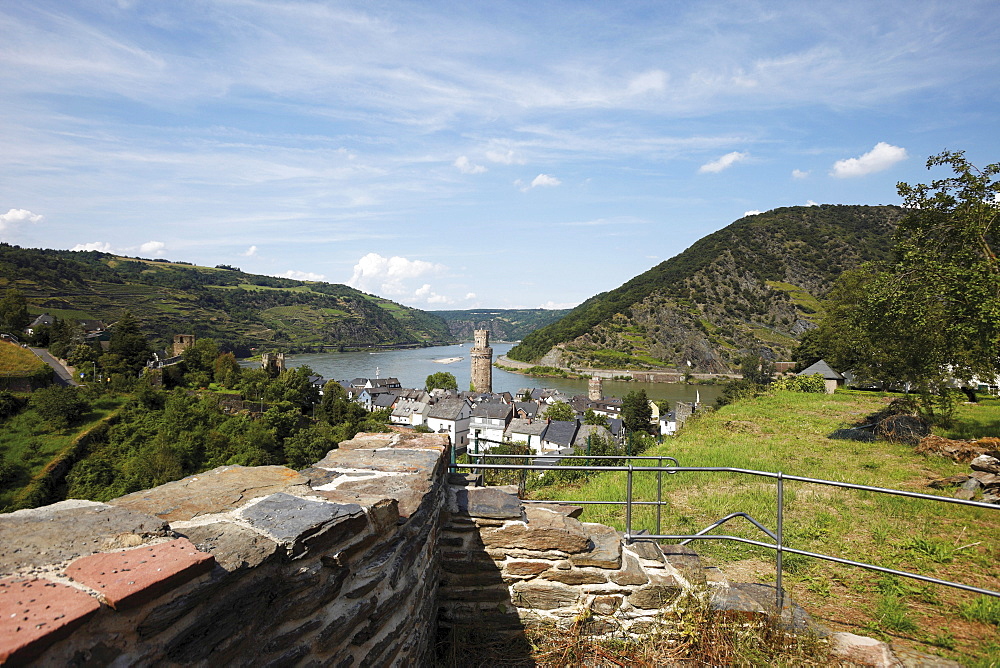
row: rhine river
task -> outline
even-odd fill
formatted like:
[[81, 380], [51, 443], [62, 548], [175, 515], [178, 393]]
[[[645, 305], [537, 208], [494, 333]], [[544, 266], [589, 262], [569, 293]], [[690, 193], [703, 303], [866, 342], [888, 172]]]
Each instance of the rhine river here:
[[[445, 371], [452, 373], [457, 379], [459, 389], [468, 390], [471, 377], [469, 351], [471, 344], [395, 350], [288, 355], [285, 364], [290, 367], [307, 365], [315, 372], [327, 379], [346, 381], [359, 377], [374, 378], [398, 377], [403, 387], [423, 388], [428, 374]], [[619, 397], [630, 391], [644, 389], [649, 397], [654, 400], [693, 401], [699, 398], [702, 403], [713, 403], [721, 393], [721, 385], [692, 385], [676, 383], [648, 383], [604, 380], [604, 395]], [[493, 391], [498, 392], [509, 391], [512, 395], [524, 388], [542, 388], [557, 389], [570, 396], [587, 393], [587, 379], [572, 379], [526, 376], [507, 372], [493, 367]], [[511, 349], [514, 343], [493, 343], [494, 360]], [[460, 359], [450, 363], [439, 363], [434, 360]]]

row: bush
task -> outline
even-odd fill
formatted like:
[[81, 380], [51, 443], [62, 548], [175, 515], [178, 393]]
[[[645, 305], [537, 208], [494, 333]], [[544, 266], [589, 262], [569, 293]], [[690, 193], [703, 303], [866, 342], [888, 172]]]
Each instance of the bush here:
[[89, 404], [80, 391], [73, 387], [55, 386], [51, 386], [33, 392], [29, 403], [31, 407], [47, 422], [56, 429], [63, 429], [76, 423], [89, 409]]
[[824, 393], [826, 390], [824, 377], [821, 374], [817, 373], [809, 376], [794, 376], [782, 377], [772, 383], [771, 387], [776, 390], [781, 390], [794, 392], [815, 393]]

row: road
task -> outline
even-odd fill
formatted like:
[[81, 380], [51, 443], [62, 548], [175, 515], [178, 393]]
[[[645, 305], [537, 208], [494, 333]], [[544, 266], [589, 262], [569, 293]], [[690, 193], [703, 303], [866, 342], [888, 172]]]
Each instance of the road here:
[[40, 348], [28, 348], [38, 357], [52, 368], [54, 369], [56, 376], [56, 382], [61, 385], [68, 386], [78, 386], [78, 383], [74, 380], [70, 371], [58, 360], [51, 355], [47, 350]]

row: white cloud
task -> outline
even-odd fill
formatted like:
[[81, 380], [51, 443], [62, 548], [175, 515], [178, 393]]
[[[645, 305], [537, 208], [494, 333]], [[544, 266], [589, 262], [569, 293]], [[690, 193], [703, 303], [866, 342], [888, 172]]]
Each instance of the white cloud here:
[[517, 154], [511, 148], [505, 152], [497, 151], [486, 151], [486, 158], [492, 162], [507, 165], [516, 164], [524, 164], [527, 162]]
[[878, 142], [872, 150], [856, 158], [840, 160], [835, 163], [831, 171], [831, 175], [838, 178], [858, 177], [885, 170], [908, 157], [907, 152], [904, 148], [891, 145], [885, 142]]
[[325, 281], [325, 275], [311, 272], [306, 272], [295, 270], [288, 270], [282, 274], [278, 274], [279, 277], [303, 281]]
[[0, 231], [25, 222], [35, 224], [43, 220], [43, 216], [24, 209], [15, 209], [11, 208], [7, 213], [0, 215]]
[[748, 210], [743, 213], [743, 217], [759, 215], [763, 212], [760, 210]]
[[437, 275], [446, 270], [445, 265], [419, 260], [411, 260], [398, 256], [388, 258], [373, 252], [364, 256], [355, 264], [351, 278], [347, 281], [347, 285], [367, 292], [385, 296], [403, 297], [412, 295], [417, 299], [425, 299], [431, 294], [429, 285], [420, 279], [420, 288], [413, 287], [417, 279]]
[[245, 252], [240, 255], [247, 257], [252, 257], [257, 254], [258, 248], [256, 245], [251, 245]]
[[807, 200], [806, 205], [809, 206], [817, 206], [819, 205], [817, 202], [810, 199], [811, 200]]
[[161, 254], [166, 249], [166, 245], [164, 242], [156, 241], [150, 241], [144, 243], [139, 246], [139, 252], [145, 255], [154, 255]]
[[638, 95], [651, 92], [661, 92], [665, 90], [668, 77], [666, 73], [661, 70], [652, 70], [633, 77], [629, 82], [627, 90], [630, 95]]
[[809, 171], [805, 171], [797, 169], [792, 170], [792, 177], [795, 179], [804, 179], [808, 177], [810, 173]]
[[472, 163], [464, 154], [455, 160], [454, 165], [460, 171], [465, 174], [480, 174], [488, 171], [486, 167]]
[[530, 184], [525, 185], [523, 181], [519, 179], [514, 182], [516, 186], [520, 188], [523, 193], [537, 187], [555, 187], [561, 185], [561, 181], [556, 177], [545, 174], [538, 174], [531, 182]]
[[551, 310], [568, 309], [573, 308], [578, 305], [579, 302], [568, 302], [560, 303], [554, 302], [551, 300], [539, 305], [537, 308]]
[[92, 242], [88, 243], [75, 245], [74, 247], [69, 250], [73, 251], [97, 251], [107, 253], [113, 252], [110, 244], [106, 242]]
[[470, 292], [465, 295], [465, 299], [468, 300], [475, 299], [477, 295], [473, 292]]
[[715, 160], [702, 165], [699, 169], [699, 173], [718, 173], [730, 167], [738, 162], [744, 161], [749, 158], [749, 154], [745, 152], [741, 152], [733, 151]]

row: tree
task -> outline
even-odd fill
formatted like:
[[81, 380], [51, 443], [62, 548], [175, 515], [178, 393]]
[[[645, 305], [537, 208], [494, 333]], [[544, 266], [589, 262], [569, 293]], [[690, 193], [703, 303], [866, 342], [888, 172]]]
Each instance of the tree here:
[[744, 380], [760, 385], [766, 385], [772, 382], [775, 368], [774, 362], [758, 354], [749, 354], [742, 358], [741, 363], [741, 374]]
[[622, 399], [621, 415], [624, 426], [631, 432], [649, 432], [651, 425], [652, 410], [645, 390], [629, 391]]
[[546, 418], [557, 421], [571, 421], [575, 419], [576, 414], [572, 407], [567, 403], [563, 401], [556, 401], [546, 407], [544, 414]]
[[1000, 366], [1000, 265], [997, 260], [995, 235], [1000, 205], [1000, 162], [980, 170], [966, 160], [963, 152], [947, 151], [929, 158], [926, 167], [949, 166], [954, 174], [927, 184], [898, 183], [897, 189], [909, 211], [894, 235], [894, 260], [888, 264], [868, 266], [844, 276], [832, 292], [820, 337], [834, 353], [833, 361], [843, 368], [850, 368], [871, 380], [905, 383], [925, 397], [953, 380], [968, 381], [975, 376], [992, 377]]
[[584, 414], [584, 425], [590, 425], [608, 427], [609, 423], [607, 416], [603, 414], [599, 414], [589, 407]]
[[219, 356], [219, 348], [216, 342], [210, 338], [196, 339], [194, 344], [185, 349], [182, 353], [182, 357], [187, 372], [192, 373], [196, 373], [201, 372], [211, 377], [214, 373], [214, 365], [216, 360]]
[[15, 288], [8, 288], [4, 296], [0, 300], [0, 332], [11, 333], [18, 335], [30, 324], [31, 319], [27, 309], [27, 301], [23, 294]]
[[151, 355], [151, 350], [146, 338], [140, 330], [138, 321], [133, 317], [130, 311], [126, 311], [113, 327], [109, 342], [108, 352], [119, 356], [125, 369], [137, 374], [145, 365]]
[[457, 390], [458, 387], [457, 380], [453, 374], [449, 372], [437, 372], [427, 376], [425, 383], [425, 389], [429, 392], [434, 389], [451, 390]]
[[53, 385], [33, 392], [29, 404], [36, 412], [55, 429], [63, 429], [74, 424], [89, 410], [89, 404], [76, 388]]

